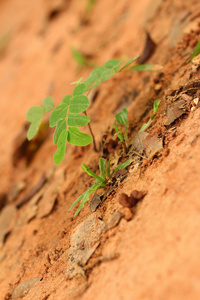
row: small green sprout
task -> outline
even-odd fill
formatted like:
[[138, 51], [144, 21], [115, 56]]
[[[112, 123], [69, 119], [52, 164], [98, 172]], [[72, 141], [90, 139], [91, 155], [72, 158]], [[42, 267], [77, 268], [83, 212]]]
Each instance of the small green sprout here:
[[200, 39], [197, 43], [195, 48], [192, 54], [186, 61], [186, 63], [189, 63], [194, 57], [200, 53]]
[[128, 160], [117, 167], [111, 175], [110, 168], [110, 161], [107, 162], [105, 158], [101, 158], [100, 157], [99, 162], [100, 176], [95, 173], [87, 166], [86, 166], [83, 162], [81, 166], [83, 171], [87, 173], [87, 174], [95, 179], [91, 187], [80, 196], [79, 197], [71, 206], [69, 210], [71, 210], [79, 201], [80, 203], [79, 207], [77, 210], [75, 214], [76, 217], [80, 211], [84, 206], [87, 201], [88, 201], [91, 194], [99, 189], [105, 188], [108, 182], [108, 178], [109, 180], [117, 171], [121, 169], [125, 169], [131, 162], [132, 161]]
[[144, 131], [149, 128], [156, 114], [156, 113], [158, 110], [161, 100], [157, 99], [156, 99], [153, 104], [153, 110], [154, 112], [151, 116], [148, 122], [142, 125], [142, 126], [139, 131], [142, 132], [140, 131]]
[[[121, 143], [125, 143], [126, 149], [128, 146], [128, 136], [127, 132], [129, 125], [128, 117], [128, 113], [127, 108], [124, 108], [121, 112], [115, 115], [115, 130], [116, 132], [114, 136], [117, 136], [119, 139]], [[125, 127], [125, 130], [124, 135], [122, 131], [122, 130], [118, 128], [117, 123]]]

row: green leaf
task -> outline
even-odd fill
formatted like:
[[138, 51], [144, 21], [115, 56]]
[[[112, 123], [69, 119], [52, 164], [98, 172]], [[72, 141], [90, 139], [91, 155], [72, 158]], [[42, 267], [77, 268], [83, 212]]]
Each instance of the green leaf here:
[[86, 88], [89, 89], [89, 87], [97, 81], [98, 77], [98, 75], [96, 74], [90, 74], [89, 77], [84, 80], [85, 85], [86, 83]]
[[110, 171], [110, 160], [109, 160], [107, 165], [106, 172], [108, 177], [111, 178], [112, 177]]
[[88, 192], [87, 191], [85, 192], [79, 196], [76, 200], [77, 201], [74, 201], [72, 205], [70, 207], [68, 211], [70, 211], [79, 201], [83, 199], [84, 195]]
[[39, 121], [39, 120], [41, 121], [43, 117], [44, 111], [44, 109], [42, 107], [38, 106], [34, 106], [30, 108], [26, 114], [26, 120], [32, 123], [33, 122]]
[[134, 57], [127, 61], [127, 63], [118, 71], [121, 72], [122, 71], [129, 66], [130, 66], [131, 63], [135, 61], [138, 57], [139, 56], [134, 56]]
[[194, 57], [200, 53], [200, 39], [197, 43], [195, 48], [192, 54], [188, 60], [187, 59], [186, 63], [189, 63]]
[[52, 98], [53, 97], [46, 97], [43, 101], [43, 107], [46, 113], [47, 112], [48, 112], [52, 110], [54, 106], [54, 102]]
[[34, 138], [38, 131], [40, 126], [41, 122], [33, 122], [29, 127], [27, 134], [27, 138], [29, 141]]
[[119, 138], [120, 142], [123, 142], [124, 140], [123, 135], [121, 129], [118, 129], [116, 120], [115, 122], [115, 126], [114, 124], [115, 128], [116, 134], [115, 132], [114, 137], [117, 136]]
[[68, 132], [69, 130], [68, 138], [68, 142], [74, 145], [79, 146], [85, 146], [91, 143], [92, 141], [92, 137], [89, 135], [85, 133], [78, 131], [80, 130], [76, 127], [69, 127]]
[[150, 118], [148, 122], [142, 125], [142, 126], [139, 131], [139, 132], [144, 131], [149, 128], [150, 125], [152, 121], [151, 118]]
[[88, 174], [90, 176], [96, 179], [101, 182], [102, 182], [105, 180], [99, 176], [91, 170], [88, 166], [83, 163], [81, 165], [82, 170]]
[[53, 157], [55, 164], [58, 165], [63, 159], [65, 154], [67, 138], [68, 136], [68, 132], [69, 131], [65, 130], [60, 134], [58, 141], [58, 145], [57, 150]]
[[78, 96], [74, 96], [71, 101], [70, 104], [70, 108], [69, 108], [71, 113], [79, 113], [83, 112], [89, 107], [90, 103], [88, 98], [84, 95], [80, 95]]
[[111, 59], [107, 61], [104, 65], [104, 67], [108, 68], [109, 69], [114, 69], [116, 73], [120, 68], [120, 67], [123, 62], [120, 61], [116, 59]]
[[107, 68], [103, 66], [102, 66], [95, 68], [90, 74], [90, 76], [94, 76], [95, 75], [98, 79], [100, 77], [103, 72], [107, 70]]
[[119, 165], [118, 166], [115, 170], [114, 173], [116, 173], [116, 171], [124, 169], [129, 165], [130, 165], [131, 161], [129, 160], [127, 160], [127, 161]]
[[130, 126], [129, 125], [128, 118], [128, 113], [127, 108], [124, 108], [123, 111], [115, 115], [117, 122], [122, 125], [126, 127]]
[[153, 104], [153, 109], [155, 114], [158, 110], [161, 100], [157, 99], [156, 99]]
[[105, 81], [111, 78], [115, 73], [116, 72], [112, 69], [107, 69], [102, 73], [101, 74], [99, 79], [102, 81], [100, 82]]
[[133, 67], [127, 69], [128, 71], [132, 70], [130, 71], [157, 71], [162, 69], [163, 67], [159, 65], [147, 64], [140, 64], [142, 65], [138, 65], [132, 66]]
[[155, 114], [152, 114], [150, 118], [151, 122], [154, 118], [155, 116]]
[[54, 135], [53, 140], [54, 144], [57, 144], [59, 138], [61, 134], [66, 128], [66, 121], [64, 118], [63, 120], [59, 120], [57, 123], [56, 129]]
[[62, 100], [61, 104], [65, 104], [69, 105], [72, 98], [72, 95], [69, 94], [65, 96], [64, 97]]
[[118, 130], [116, 119], [114, 125], [116, 133], [120, 132], [119, 131], [119, 128]]
[[68, 121], [68, 126], [72, 126], [79, 127], [87, 125], [90, 121], [90, 117], [78, 114], [70, 114], [68, 117], [67, 123]]
[[76, 217], [80, 211], [84, 206], [87, 201], [89, 200], [89, 196], [94, 192], [99, 189], [103, 188], [105, 185], [105, 184], [101, 182], [97, 182], [95, 183], [83, 194], [80, 196], [84, 195], [83, 196], [79, 201], [81, 200], [81, 201], [80, 205], [75, 214]]
[[74, 89], [73, 92], [73, 96], [76, 96], [84, 94], [86, 90], [86, 84], [84, 83], [80, 83], [82, 84], [78, 84]]
[[57, 121], [61, 120], [62, 119], [66, 118], [68, 112], [68, 108], [69, 109], [67, 104], [61, 104], [57, 106], [53, 111], [50, 117], [50, 127], [52, 127], [56, 126]]
[[101, 177], [105, 182], [106, 178], [105, 170], [106, 164], [106, 159], [102, 158], [99, 159], [100, 174]]
[[26, 115], [26, 120], [30, 122], [31, 122], [31, 124], [28, 130], [27, 135], [27, 139], [30, 140], [34, 138], [38, 131], [40, 124], [41, 124], [44, 112], [44, 109], [42, 107], [38, 106], [32, 106], [28, 111]]

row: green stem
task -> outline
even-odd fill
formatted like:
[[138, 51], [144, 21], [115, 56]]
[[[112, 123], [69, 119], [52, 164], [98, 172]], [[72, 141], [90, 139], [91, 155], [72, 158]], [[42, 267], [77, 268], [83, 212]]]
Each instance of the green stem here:
[[[97, 149], [95, 137], [93, 133], [92, 129], [90, 125], [90, 123], [88, 123], [88, 127], [91, 135], [93, 139], [93, 143], [94, 151], [97, 152], [98, 152], [98, 149]], [[84, 114], [87, 116], [87, 112], [85, 110]]]

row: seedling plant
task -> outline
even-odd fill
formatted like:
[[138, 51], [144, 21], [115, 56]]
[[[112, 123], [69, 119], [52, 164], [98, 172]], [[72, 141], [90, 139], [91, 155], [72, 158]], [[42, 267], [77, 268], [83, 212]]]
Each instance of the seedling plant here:
[[[114, 136], [117, 136], [124, 147], [125, 153], [128, 147], [128, 136], [127, 132], [129, 125], [128, 117], [128, 113], [127, 108], [124, 108], [121, 112], [115, 115], [115, 126], [114, 124], [115, 130], [116, 132]], [[119, 129], [117, 124], [121, 124], [124, 128], [125, 126], [124, 135], [121, 129]]]
[[[49, 122], [50, 127], [55, 127], [53, 141], [57, 146], [57, 150], [53, 157], [54, 161], [56, 165], [60, 164], [64, 157], [67, 142], [77, 146], [87, 146], [93, 141], [95, 151], [96, 149], [95, 139], [90, 124], [90, 118], [86, 112], [90, 105], [88, 97], [91, 90], [110, 78], [117, 73], [124, 71], [136, 70], [139, 71], [153, 71], [158, 69], [153, 65], [148, 64], [129, 66], [135, 61], [137, 57], [137, 55], [129, 60], [124, 64], [124, 62], [116, 59], [109, 60], [102, 66], [95, 68], [83, 82], [81, 77], [77, 82], [72, 82], [75, 86], [72, 94], [66, 94], [59, 105], [55, 107], [52, 97], [46, 97], [43, 101], [43, 106], [34, 106], [29, 109], [26, 115], [26, 119], [31, 123], [27, 133], [28, 140], [33, 139], [37, 133], [44, 115], [52, 111]], [[73, 205], [80, 201], [81, 201], [77, 214], [89, 198], [89, 195], [96, 190], [105, 186], [107, 182], [106, 179], [106, 173], [109, 178], [109, 162], [105, 172], [105, 167], [106, 163], [104, 159], [100, 159], [100, 177], [94, 173], [84, 164], [82, 164], [82, 168], [88, 175], [93, 176], [96, 180], [90, 189], [89, 189], [76, 200]], [[115, 129], [119, 140], [127, 145], [128, 141], [127, 133], [128, 123], [128, 115], [127, 110], [125, 107], [122, 112], [116, 115]], [[90, 135], [79, 130], [79, 127], [84, 127], [85, 125], [89, 125]], [[125, 134], [117, 127], [117, 123], [125, 127]]]
[[146, 131], [144, 130], [148, 129], [152, 122], [158, 110], [161, 100], [157, 99], [156, 99], [153, 104], [153, 110], [154, 112], [151, 116], [147, 123], [143, 124], [139, 131], [141, 132], [142, 131]]
[[111, 173], [110, 168], [110, 161], [107, 162], [107, 160], [103, 158], [99, 158], [99, 162], [100, 176], [95, 173], [87, 166], [86, 166], [83, 162], [81, 166], [83, 171], [87, 173], [88, 175], [93, 177], [95, 180], [90, 188], [81, 195], [71, 206], [69, 210], [71, 210], [79, 201], [80, 203], [79, 207], [75, 213], [75, 217], [77, 215], [84, 206], [87, 201], [88, 201], [91, 194], [99, 189], [105, 188], [107, 184], [109, 179], [120, 169], [124, 169], [132, 162], [129, 160], [121, 164]]

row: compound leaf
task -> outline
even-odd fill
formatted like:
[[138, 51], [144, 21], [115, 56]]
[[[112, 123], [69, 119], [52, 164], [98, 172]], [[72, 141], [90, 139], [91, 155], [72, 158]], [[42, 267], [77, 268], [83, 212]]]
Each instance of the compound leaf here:
[[79, 127], [87, 125], [90, 121], [90, 117], [78, 114], [70, 114], [68, 117], [67, 123], [68, 121], [68, 126], [72, 126]]
[[130, 126], [129, 125], [128, 118], [128, 113], [127, 108], [125, 108], [122, 110], [123, 111], [115, 115], [117, 122], [122, 125], [126, 127]]
[[61, 104], [56, 107], [52, 113], [50, 117], [50, 127], [52, 127], [56, 126], [57, 121], [61, 120], [62, 119], [66, 118], [68, 111], [68, 105], [64, 103], [65, 104]]
[[48, 112], [52, 110], [54, 106], [54, 102], [52, 98], [53, 97], [46, 97], [43, 101], [43, 107], [46, 113], [47, 112]]
[[84, 95], [77, 95], [79, 96], [74, 96], [71, 101], [70, 103], [70, 107], [69, 109], [71, 113], [79, 113], [83, 112], [89, 107], [90, 103], [88, 98]]
[[57, 123], [57, 124], [54, 135], [53, 140], [54, 144], [57, 144], [59, 138], [61, 134], [66, 128], [66, 121], [64, 118], [63, 120], [59, 120]]
[[68, 131], [66, 130], [64, 130], [60, 135], [58, 141], [58, 145], [57, 150], [53, 157], [55, 164], [57, 165], [63, 160], [65, 153], [67, 139], [68, 135]]
[[79, 146], [85, 146], [91, 143], [92, 141], [92, 137], [89, 135], [85, 133], [78, 131], [80, 130], [76, 127], [69, 127], [68, 132], [68, 142], [74, 145]]

